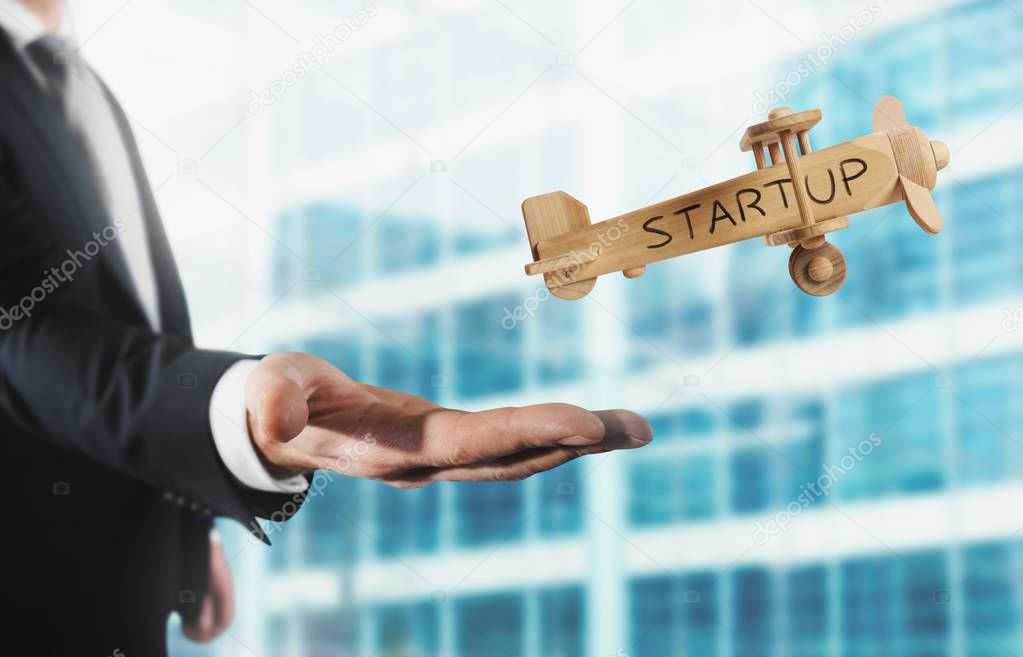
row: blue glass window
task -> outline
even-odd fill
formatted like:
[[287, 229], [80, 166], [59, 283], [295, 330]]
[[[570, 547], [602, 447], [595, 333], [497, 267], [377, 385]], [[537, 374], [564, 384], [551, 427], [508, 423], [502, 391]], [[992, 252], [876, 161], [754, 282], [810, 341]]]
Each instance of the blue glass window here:
[[827, 584], [827, 570], [821, 566], [808, 566], [794, 570], [788, 574], [787, 581], [785, 606], [789, 644], [792, 657], [815, 657], [828, 653], [829, 621], [829, 598]]
[[364, 380], [364, 363], [362, 357], [363, 348], [360, 339], [356, 336], [321, 336], [306, 340], [301, 349], [327, 361], [355, 380]]
[[523, 382], [522, 331], [503, 328], [501, 322], [503, 315], [502, 309], [515, 309], [522, 301], [512, 294], [480, 302], [474, 302], [457, 307], [455, 313], [456, 322], [454, 339], [456, 368], [455, 381], [458, 396], [469, 398], [511, 392], [520, 388]]
[[1019, 367], [1019, 362], [990, 359], [969, 364], [956, 378], [956, 397], [951, 398], [955, 405], [957, 457], [955, 463], [960, 481], [966, 485], [989, 483], [1001, 480], [1008, 474], [1013, 454], [1019, 449], [1013, 440], [1014, 422], [1009, 394], [1015, 384], [1011, 369]]
[[[278, 222], [281, 242], [288, 248], [277, 248], [272, 251], [275, 262], [276, 284], [281, 295], [296, 281], [303, 280], [314, 282], [317, 273], [322, 284], [342, 287], [358, 281], [364, 273], [365, 254], [372, 244], [362, 242], [364, 228], [360, 211], [352, 207], [327, 204], [314, 204], [283, 215]], [[316, 286], [310, 285], [303, 288], [315, 292]]]
[[[439, 655], [439, 607], [431, 602], [424, 601], [411, 604], [390, 605], [379, 608], [373, 611], [375, 632], [374, 653], [380, 657], [434, 657]], [[323, 655], [333, 655], [338, 653], [330, 652]], [[335, 645], [332, 649], [337, 650], [339, 646]]]
[[676, 612], [680, 620], [680, 631], [679, 636], [680, 650], [676, 654], [685, 655], [699, 655], [703, 657], [714, 657], [718, 654], [719, 638], [721, 623], [717, 608], [718, 603], [717, 596], [719, 576], [715, 573], [691, 573], [678, 578], [676, 598], [680, 600]]
[[680, 508], [680, 518], [686, 521], [695, 521], [711, 519], [716, 511], [717, 491], [715, 485], [715, 454], [708, 453], [690, 456], [682, 459], [679, 474], [680, 483], [677, 504]]
[[542, 536], [559, 536], [577, 534], [582, 529], [584, 516], [579, 502], [584, 493], [585, 472], [583, 463], [575, 460], [554, 470], [537, 475], [535, 485], [539, 486], [541, 504], [538, 514], [539, 531]]
[[439, 233], [435, 224], [427, 220], [397, 220], [384, 217], [375, 224], [375, 235], [377, 246], [377, 266], [382, 276], [424, 267], [437, 262], [440, 250]]
[[770, 467], [772, 460], [778, 458], [767, 446], [736, 449], [731, 455], [730, 470], [730, 493], [732, 509], [738, 514], [760, 511], [768, 507], [771, 502], [771, 484]]
[[456, 652], [459, 657], [504, 657], [523, 654], [523, 605], [522, 596], [518, 594], [496, 594], [492, 595], [468, 597], [456, 600], [454, 605], [456, 644]]
[[302, 619], [304, 642], [304, 654], [315, 657], [324, 657], [335, 654], [338, 646], [356, 645], [358, 640], [358, 630], [357, 617], [349, 612], [316, 612], [304, 615]]
[[585, 599], [582, 588], [577, 587], [547, 589], [539, 591], [541, 654], [547, 657], [584, 657], [587, 653], [585, 635]]
[[305, 550], [304, 558], [307, 563], [320, 566], [340, 563], [352, 564], [356, 559], [362, 534], [359, 528], [362, 524], [360, 497], [362, 488], [359, 480], [336, 473], [321, 471], [315, 474], [308, 498], [300, 513], [294, 518], [305, 528], [303, 545]]
[[645, 527], [666, 524], [674, 518], [672, 506], [674, 495], [674, 481], [675, 473], [671, 463], [663, 460], [642, 460], [632, 464], [628, 473], [629, 511], [630, 523], [636, 527]]
[[524, 482], [487, 482], [485, 483], [463, 483], [454, 488], [456, 501], [456, 537], [460, 545], [470, 546], [500, 542], [521, 537], [524, 517], [522, 493]]
[[376, 383], [380, 386], [428, 398], [435, 397], [438, 391], [434, 381], [440, 369], [440, 339], [439, 320], [436, 314], [431, 313], [420, 317], [414, 317], [402, 322], [384, 322], [379, 325], [379, 332], [375, 331], [376, 349]]
[[897, 624], [896, 605], [898, 600], [893, 560], [885, 558], [865, 558], [845, 562], [841, 565], [842, 657], [874, 657], [885, 650], [901, 628]]
[[534, 360], [537, 370], [537, 378], [541, 384], [553, 384], [577, 379], [582, 376], [584, 368], [583, 347], [585, 342], [580, 338], [583, 332], [582, 315], [582, 307], [578, 304], [551, 297], [539, 296], [547, 300], [539, 302], [534, 317], [525, 321], [535, 321], [540, 338], [534, 344]]
[[392, 557], [410, 553], [434, 552], [438, 544], [439, 518], [439, 487], [432, 486], [411, 490], [401, 490], [382, 484], [374, 484], [376, 544], [377, 553], [382, 557]]
[[1004, 214], [1012, 211], [1012, 206], [1004, 202], [1006, 183], [1018, 185], [1018, 173], [1014, 182], [1002, 176], [966, 181], [953, 188], [948, 195], [954, 219], [949, 222], [953, 239], [951, 244], [953, 263], [953, 291], [956, 301], [964, 304], [998, 298], [1019, 285], [1019, 279], [1014, 274], [1018, 256], [1019, 231], [1023, 229], [1018, 220], [1014, 221]]
[[[713, 434], [716, 429], [716, 423], [714, 415], [706, 409], [692, 409], [682, 412], [678, 421], [679, 432], [684, 439], [691, 439], [708, 437]], [[660, 438], [655, 426], [655, 438]]]
[[735, 572], [733, 577], [735, 614], [735, 633], [734, 654], [738, 657], [769, 657], [773, 654], [772, 647], [772, 617], [771, 580], [767, 571], [761, 568], [745, 568]]
[[970, 657], [994, 657], [1018, 650], [1021, 642], [1020, 627], [1021, 607], [1019, 597], [1014, 583], [1018, 581], [1021, 568], [1019, 545], [998, 542], [972, 546], [964, 550], [963, 561], [963, 584], [960, 589], [962, 600], [952, 599], [953, 604], [961, 604], [966, 621], [963, 625], [966, 636], [966, 654]]
[[902, 573], [903, 588], [902, 597], [904, 608], [902, 616], [905, 620], [905, 632], [898, 638], [912, 654], [942, 656], [950, 654], [949, 638], [951, 594], [945, 563], [945, 554], [936, 550], [905, 555], [899, 562]]
[[659, 576], [634, 580], [630, 583], [629, 590], [630, 609], [629, 614], [630, 642], [632, 650], [626, 651], [638, 657], [663, 657], [676, 654], [674, 650], [676, 630], [672, 612], [675, 605], [675, 582], [669, 577]]

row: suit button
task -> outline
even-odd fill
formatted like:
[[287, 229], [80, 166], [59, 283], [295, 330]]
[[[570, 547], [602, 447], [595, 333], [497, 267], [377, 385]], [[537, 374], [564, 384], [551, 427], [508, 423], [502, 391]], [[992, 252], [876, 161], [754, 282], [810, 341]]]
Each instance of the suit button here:
[[170, 491], [165, 491], [162, 495], [162, 499], [166, 501], [171, 501], [175, 498], [174, 497], [173, 493]]
[[179, 506], [184, 506], [185, 502], [184, 498], [180, 496], [178, 496], [175, 500], [176, 504]]

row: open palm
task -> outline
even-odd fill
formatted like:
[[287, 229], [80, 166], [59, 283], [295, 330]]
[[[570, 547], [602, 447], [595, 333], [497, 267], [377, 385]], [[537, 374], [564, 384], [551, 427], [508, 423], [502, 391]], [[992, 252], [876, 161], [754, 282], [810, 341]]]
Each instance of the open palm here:
[[554, 403], [471, 412], [444, 408], [418, 397], [356, 382], [329, 363], [305, 353], [280, 353], [265, 357], [247, 380], [246, 397], [252, 438], [267, 462], [285, 473], [326, 469], [377, 480], [403, 488], [419, 487], [435, 481], [503, 481], [521, 479], [584, 455], [640, 447], [652, 440], [652, 428], [640, 415], [622, 410], [589, 411], [567, 404]]

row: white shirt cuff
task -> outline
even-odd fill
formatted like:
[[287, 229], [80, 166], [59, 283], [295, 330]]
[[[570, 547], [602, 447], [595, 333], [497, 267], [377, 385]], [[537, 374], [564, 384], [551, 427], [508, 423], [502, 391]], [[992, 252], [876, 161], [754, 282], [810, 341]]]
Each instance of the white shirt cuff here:
[[305, 491], [309, 485], [305, 477], [298, 475], [282, 479], [271, 474], [261, 461], [249, 434], [244, 392], [246, 379], [259, 363], [255, 360], [241, 360], [230, 366], [219, 379], [212, 393], [209, 412], [212, 435], [220, 457], [231, 474], [242, 484], [253, 489], [270, 492], [293, 493]]

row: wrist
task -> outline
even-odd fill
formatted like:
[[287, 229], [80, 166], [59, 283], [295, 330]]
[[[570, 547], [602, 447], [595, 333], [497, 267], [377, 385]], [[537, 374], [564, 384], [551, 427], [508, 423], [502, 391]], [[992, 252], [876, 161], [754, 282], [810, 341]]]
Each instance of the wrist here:
[[263, 466], [272, 477], [279, 479], [285, 479], [310, 473], [316, 469], [312, 467], [303, 467], [287, 456], [288, 445], [280, 443], [269, 444], [261, 442], [257, 437], [263, 435], [259, 429], [258, 422], [251, 412], [247, 412], [247, 419], [248, 433], [256, 454]]

